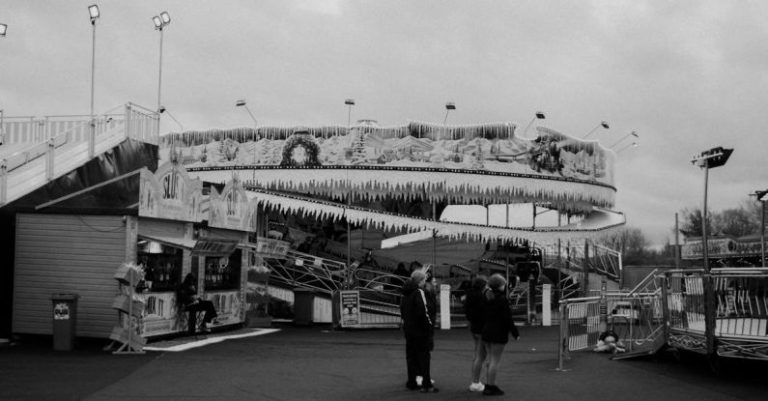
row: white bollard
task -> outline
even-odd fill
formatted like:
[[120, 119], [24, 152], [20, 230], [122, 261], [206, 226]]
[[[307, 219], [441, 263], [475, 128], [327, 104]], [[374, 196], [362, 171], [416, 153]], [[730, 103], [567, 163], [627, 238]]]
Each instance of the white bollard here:
[[439, 300], [440, 298], [440, 329], [447, 330], [451, 328], [451, 313], [450, 296], [451, 286], [446, 284], [441, 284], [440, 287]]
[[551, 284], [542, 284], [542, 326], [551, 326]]

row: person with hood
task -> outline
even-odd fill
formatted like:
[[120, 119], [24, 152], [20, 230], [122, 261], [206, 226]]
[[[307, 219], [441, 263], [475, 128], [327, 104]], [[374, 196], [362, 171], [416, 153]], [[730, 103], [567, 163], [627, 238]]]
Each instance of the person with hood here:
[[190, 334], [194, 334], [196, 325], [196, 314], [199, 310], [204, 312], [202, 331], [206, 332], [210, 330], [209, 326], [213, 320], [217, 317], [217, 313], [212, 302], [204, 299], [197, 295], [197, 279], [195, 275], [190, 272], [185, 277], [178, 289], [178, 299], [184, 311], [189, 312], [188, 325], [188, 330]]
[[495, 383], [497, 373], [504, 348], [509, 339], [510, 332], [515, 339], [519, 340], [519, 333], [512, 319], [511, 310], [506, 295], [505, 288], [507, 283], [504, 277], [499, 274], [494, 274], [489, 278], [488, 285], [490, 291], [486, 292], [484, 323], [481, 336], [484, 348], [489, 360], [486, 384], [483, 391], [483, 395], [503, 395], [504, 393]]
[[[400, 308], [406, 342], [407, 381], [405, 386], [411, 390], [419, 389], [423, 392], [437, 392], [438, 390], [433, 384], [430, 372], [430, 366], [431, 352], [434, 347], [434, 327], [435, 307], [433, 302], [430, 310], [428, 299], [424, 289], [427, 278], [426, 273], [422, 270], [414, 270], [402, 289], [402, 297]], [[417, 381], [417, 375], [422, 377], [421, 386]]]
[[474, 343], [474, 355], [472, 365], [472, 382], [468, 389], [473, 392], [482, 392], [485, 386], [480, 381], [481, 371], [487, 355], [482, 342], [482, 335], [484, 324], [484, 307], [488, 281], [486, 277], [482, 275], [478, 275], [471, 281], [471, 286], [467, 292], [464, 303], [464, 309]]

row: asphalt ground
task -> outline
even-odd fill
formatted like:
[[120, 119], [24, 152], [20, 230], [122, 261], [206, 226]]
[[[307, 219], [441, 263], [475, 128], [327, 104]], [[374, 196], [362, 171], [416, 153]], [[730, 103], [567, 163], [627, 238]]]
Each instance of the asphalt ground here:
[[[520, 327], [521, 340], [508, 343], [496, 383], [507, 393], [500, 397], [488, 397], [468, 391], [472, 341], [466, 328], [436, 332], [436, 348], [432, 356], [432, 375], [440, 391], [431, 395], [405, 389], [404, 339], [398, 330], [334, 331], [325, 326], [295, 327], [286, 325], [268, 334], [236, 338], [178, 352], [149, 351], [140, 355], [115, 355], [103, 350], [104, 342], [79, 340], [73, 351], [52, 351], [50, 337], [21, 337], [15, 344], [0, 346], [0, 400], [398, 400], [432, 399], [459, 400], [483, 398], [525, 400], [768, 400], [768, 362], [737, 360], [723, 361], [720, 375], [712, 375], [704, 358], [683, 352], [678, 359], [673, 352], [664, 352], [654, 357], [618, 361], [610, 360], [610, 355], [586, 351], [573, 353], [560, 371], [557, 357], [558, 327]], [[196, 340], [215, 340], [220, 335], [248, 333], [241, 330], [228, 333], [215, 333], [203, 338], [188, 337], [150, 345], [161, 347], [192, 343]]]

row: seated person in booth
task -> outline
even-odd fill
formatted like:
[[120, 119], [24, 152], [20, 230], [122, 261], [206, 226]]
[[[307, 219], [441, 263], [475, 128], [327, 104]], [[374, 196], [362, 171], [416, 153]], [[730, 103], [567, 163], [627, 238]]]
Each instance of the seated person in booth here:
[[217, 313], [212, 302], [201, 298], [197, 296], [197, 287], [196, 289], [197, 279], [193, 273], [188, 273], [180, 286], [178, 292], [178, 299], [184, 311], [188, 311], [188, 329], [190, 333], [194, 333], [196, 325], [196, 315], [198, 311], [204, 311], [202, 331], [209, 331], [209, 327], [212, 321], [217, 317]]

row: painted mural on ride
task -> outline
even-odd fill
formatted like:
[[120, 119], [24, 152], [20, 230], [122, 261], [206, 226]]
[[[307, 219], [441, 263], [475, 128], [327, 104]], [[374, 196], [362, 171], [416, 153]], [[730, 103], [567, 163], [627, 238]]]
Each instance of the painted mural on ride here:
[[[514, 123], [500, 123], [463, 126], [446, 126], [413, 122], [403, 126], [385, 128], [369, 124], [346, 127], [266, 127], [184, 132], [165, 135], [161, 141], [161, 158], [170, 159], [172, 153], [190, 172], [223, 169], [257, 170], [261, 180], [283, 180], [287, 183], [314, 180], [316, 188], [326, 185], [334, 187], [333, 180], [353, 182], [370, 194], [389, 193], [408, 186], [426, 186], [435, 197], [460, 196], [462, 203], [473, 203], [483, 198], [497, 199], [512, 198], [522, 201], [551, 201], [570, 211], [588, 212], [593, 206], [612, 207], [614, 199], [614, 172], [615, 154], [594, 141], [584, 141], [545, 127], [538, 127], [534, 139], [516, 136]], [[411, 175], [405, 180], [395, 172], [419, 172], [422, 180]], [[294, 173], [283, 171], [278, 178], [268, 178], [277, 170], [302, 170]], [[381, 174], [387, 170], [394, 174]]]
[[544, 127], [538, 127], [538, 136], [532, 139], [516, 137], [513, 124], [500, 124], [444, 128], [433, 125], [411, 123], [404, 127], [394, 128], [363, 127], [343, 128], [270, 128], [197, 131], [166, 135], [162, 140], [163, 157], [168, 157], [173, 144], [185, 167], [250, 165], [265, 166], [288, 166], [295, 167], [364, 165], [455, 169], [542, 175], [592, 181], [613, 185], [613, 153], [593, 141], [583, 141]]

